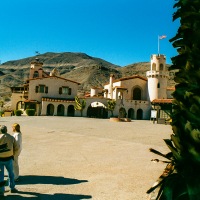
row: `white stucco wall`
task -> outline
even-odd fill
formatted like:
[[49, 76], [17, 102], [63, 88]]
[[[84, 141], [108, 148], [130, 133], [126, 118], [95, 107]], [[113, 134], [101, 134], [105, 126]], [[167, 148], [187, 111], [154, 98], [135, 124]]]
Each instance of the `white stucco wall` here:
[[[40, 115], [46, 115], [47, 111], [47, 107], [50, 103], [51, 104], [54, 106], [54, 114], [52, 115], [57, 116], [57, 109], [59, 105], [63, 105], [64, 107], [64, 116], [67, 116], [68, 111], [68, 107], [71, 105], [75, 106], [75, 103], [69, 102], [58, 102], [46, 101], [42, 101], [41, 106], [41, 111]], [[76, 113], [75, 111], [75, 115], [76, 117]]]
[[148, 94], [147, 89], [147, 81], [144, 80], [139, 78], [135, 78], [131, 79], [125, 80], [121, 82], [121, 86], [126, 88], [128, 89], [128, 93], [125, 91], [123, 95], [124, 99], [129, 99], [129, 100], [133, 98], [133, 92], [134, 88], [138, 87], [139, 88], [141, 89], [141, 96], [142, 100], [147, 100], [148, 95], [146, 94]]
[[[44, 78], [31, 80], [29, 86], [29, 100], [33, 100], [41, 101], [42, 96], [43, 97], [62, 98], [73, 98], [77, 95], [78, 85], [78, 84], [60, 78], [54, 77], [50, 77], [48, 78]], [[36, 86], [40, 86], [38, 85], [44, 85], [48, 87], [48, 93], [36, 93], [35, 90]], [[71, 95], [65, 94], [59, 94], [59, 88], [63, 86], [71, 88]]]
[[11, 108], [12, 110], [16, 110], [17, 103], [20, 101], [24, 101], [25, 100], [24, 97], [23, 93], [12, 93], [11, 100]]

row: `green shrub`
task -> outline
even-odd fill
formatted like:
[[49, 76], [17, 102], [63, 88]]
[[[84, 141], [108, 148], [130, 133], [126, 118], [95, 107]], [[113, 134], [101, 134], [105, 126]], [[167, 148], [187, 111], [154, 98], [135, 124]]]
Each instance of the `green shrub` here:
[[16, 116], [20, 116], [24, 113], [20, 110], [15, 110], [14, 113]]
[[0, 115], [1, 117], [4, 113], [4, 111], [0, 111]]
[[35, 114], [35, 109], [26, 109], [26, 114], [29, 116], [34, 116]]

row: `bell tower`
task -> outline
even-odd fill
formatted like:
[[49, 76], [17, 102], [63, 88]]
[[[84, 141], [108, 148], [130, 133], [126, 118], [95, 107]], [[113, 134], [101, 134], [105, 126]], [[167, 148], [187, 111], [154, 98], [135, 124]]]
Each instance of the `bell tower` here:
[[37, 77], [41, 78], [42, 77], [43, 69], [42, 70], [43, 63], [38, 60], [40, 59], [36, 58], [35, 61], [32, 61], [31, 64], [29, 76], [29, 79], [35, 78], [39, 78]]
[[151, 55], [151, 62], [150, 71], [147, 71], [146, 74], [148, 81], [148, 90], [150, 101], [152, 101], [155, 99], [166, 99], [167, 97], [167, 82], [169, 77], [169, 73], [167, 68], [166, 67], [166, 56], [161, 54], [155, 54]]

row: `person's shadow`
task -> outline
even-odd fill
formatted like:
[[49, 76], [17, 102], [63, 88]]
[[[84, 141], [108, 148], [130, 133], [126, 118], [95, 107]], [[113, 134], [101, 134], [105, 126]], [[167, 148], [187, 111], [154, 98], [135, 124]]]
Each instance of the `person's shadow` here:
[[[73, 194], [58, 193], [54, 194], [43, 194], [35, 192], [24, 192], [19, 190], [18, 193], [10, 195], [8, 192], [4, 198], [7, 200], [23, 200], [27, 199], [44, 200], [76, 200], [87, 199], [91, 199], [92, 197], [91, 195]], [[65, 185], [78, 184], [86, 182], [89, 182], [86, 180], [82, 180], [67, 178], [62, 177], [46, 176], [40, 176], [28, 175], [26, 176], [20, 176], [20, 181], [16, 183], [16, 187], [18, 185], [40, 184], [46, 184], [61, 185]]]
[[49, 176], [41, 176], [31, 175], [27, 175], [25, 176], [20, 176], [20, 181], [15, 183], [17, 184], [15, 185], [21, 185], [38, 184], [44, 184], [61, 185], [68, 185], [77, 184], [85, 182], [89, 182], [86, 180], [82, 180], [67, 178], [63, 177]]

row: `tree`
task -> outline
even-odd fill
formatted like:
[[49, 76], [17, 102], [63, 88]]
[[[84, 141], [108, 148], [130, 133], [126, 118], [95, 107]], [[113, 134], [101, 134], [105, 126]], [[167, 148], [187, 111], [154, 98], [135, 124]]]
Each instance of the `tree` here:
[[86, 106], [86, 101], [83, 99], [81, 102], [80, 100], [76, 95], [75, 100], [75, 110], [79, 110], [81, 113], [81, 117], [82, 115], [82, 113], [84, 109]]
[[109, 100], [107, 101], [108, 105], [107, 107], [108, 111], [112, 112], [111, 113], [111, 117], [113, 117], [113, 112], [115, 108], [116, 104], [116, 101], [114, 100]]
[[[172, 117], [172, 126], [173, 134], [171, 135], [171, 139], [166, 139], [165, 141], [171, 152], [165, 155], [161, 154], [155, 150], [151, 149], [152, 152], [159, 154], [170, 160], [169, 163], [165, 169], [165, 174], [159, 181], [160, 190], [156, 199], [163, 200], [169, 200], [173, 199], [184, 200], [196, 200], [200, 199], [200, 61], [199, 57], [200, 53], [200, 0], [177, 0], [173, 7], [177, 9], [173, 16], [173, 20], [180, 19], [180, 26], [175, 37], [169, 40], [177, 51], [178, 55], [172, 58], [172, 63], [171, 70], [177, 70], [175, 77], [176, 86], [173, 95], [174, 99]], [[149, 190], [150, 193], [155, 187]]]

